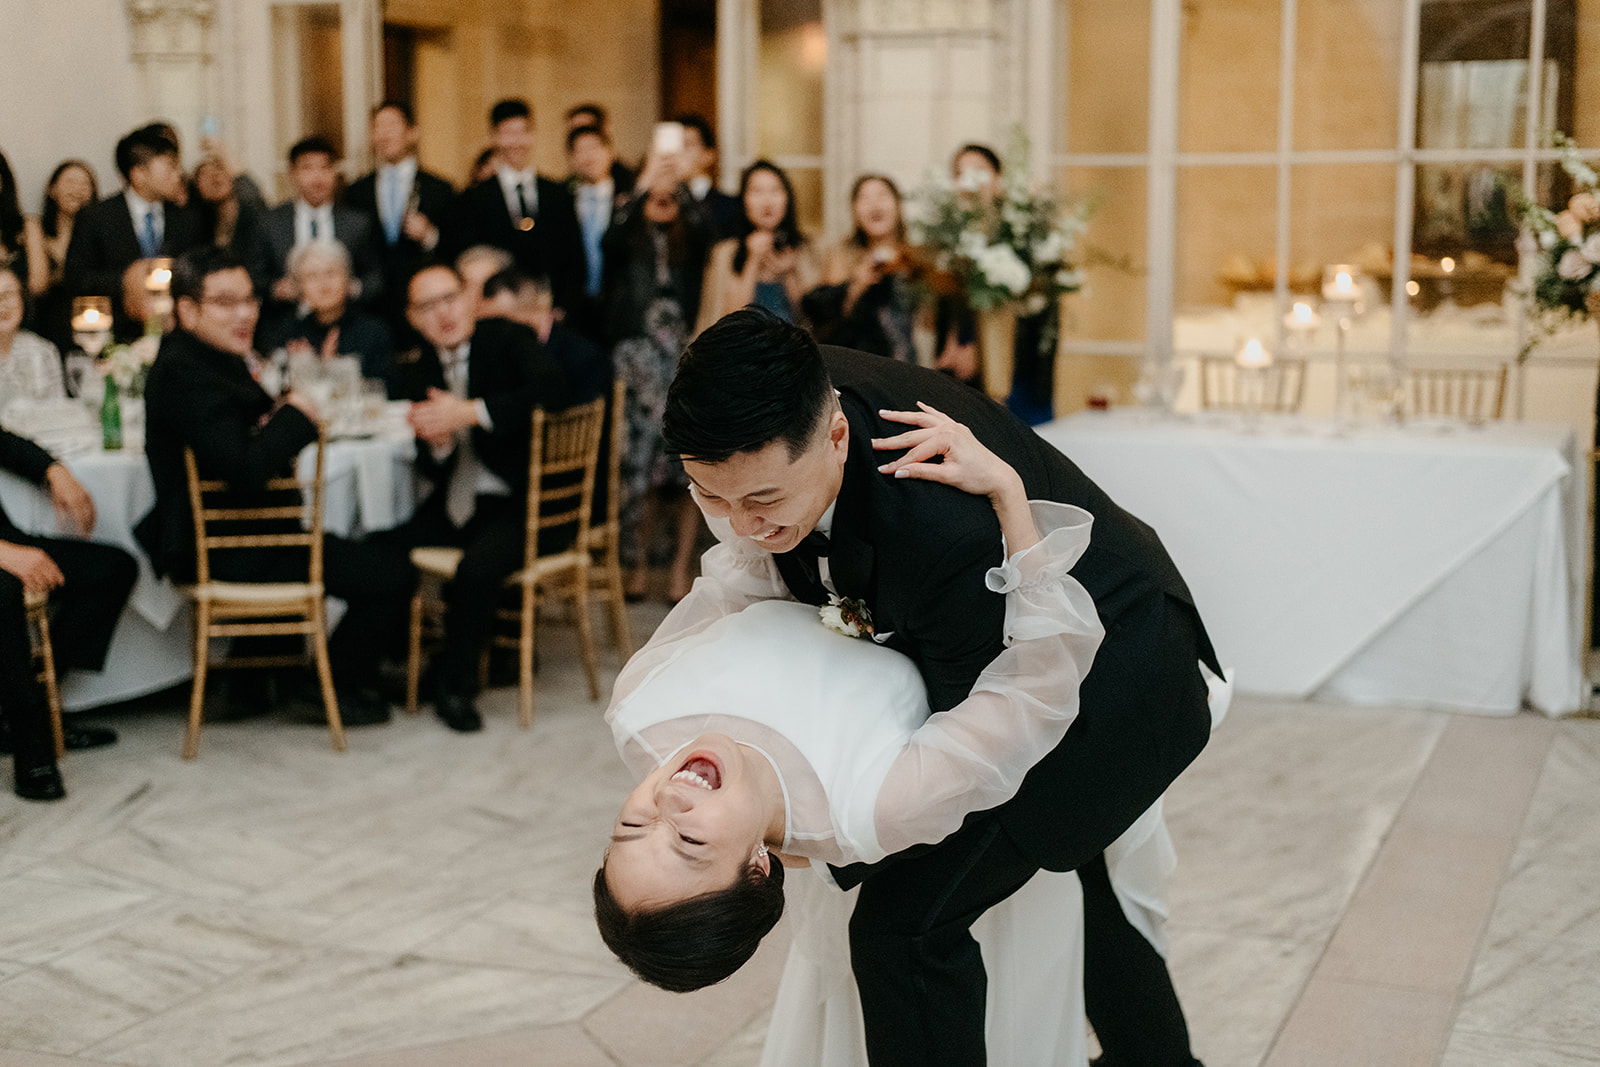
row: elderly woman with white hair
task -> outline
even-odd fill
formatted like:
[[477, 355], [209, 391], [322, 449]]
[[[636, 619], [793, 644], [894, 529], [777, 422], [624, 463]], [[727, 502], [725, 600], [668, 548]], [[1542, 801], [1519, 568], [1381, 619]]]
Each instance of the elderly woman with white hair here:
[[386, 323], [351, 304], [351, 262], [348, 250], [336, 240], [322, 239], [298, 245], [290, 254], [286, 265], [300, 292], [299, 313], [280, 328], [267, 347], [312, 352], [327, 360], [339, 355], [359, 356], [363, 377], [390, 382], [394, 364], [393, 341]]

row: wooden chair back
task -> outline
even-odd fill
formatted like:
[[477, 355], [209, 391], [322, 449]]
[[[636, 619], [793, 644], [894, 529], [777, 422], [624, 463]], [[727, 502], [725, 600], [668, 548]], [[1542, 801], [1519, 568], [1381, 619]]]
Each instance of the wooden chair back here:
[[1251, 371], [1242, 370], [1231, 357], [1201, 356], [1199, 363], [1200, 375], [1199, 384], [1201, 410], [1294, 413], [1300, 410], [1304, 395], [1306, 362], [1300, 359], [1276, 359], [1268, 366]]
[[531, 435], [525, 566], [533, 567], [539, 555], [539, 533], [568, 526], [575, 532], [572, 545], [587, 552], [591, 519], [590, 513], [605, 411], [605, 398], [601, 398], [556, 413], [534, 410]]
[[[307, 481], [295, 476], [270, 479], [264, 487], [268, 494], [295, 492], [299, 498], [293, 503], [236, 506], [219, 499], [229, 493], [229, 482], [201, 478], [193, 449], [185, 447], [184, 456], [196, 544], [196, 582], [203, 585], [211, 580], [211, 551], [274, 547], [305, 547], [309, 554], [309, 582], [319, 585], [322, 580], [326, 445], [326, 430], [320, 430], [315, 446], [313, 476]], [[283, 523], [284, 532], [238, 532], [238, 523]]]
[[1404, 413], [1410, 416], [1446, 416], [1472, 421], [1499, 420], [1503, 415], [1508, 366], [1502, 363], [1493, 367], [1469, 368], [1409, 368], [1405, 375], [1402, 402]]

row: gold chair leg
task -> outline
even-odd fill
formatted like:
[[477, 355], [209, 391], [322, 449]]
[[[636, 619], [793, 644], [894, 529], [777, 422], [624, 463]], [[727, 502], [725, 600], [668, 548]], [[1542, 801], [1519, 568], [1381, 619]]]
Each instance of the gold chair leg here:
[[195, 650], [194, 673], [192, 684], [189, 722], [182, 750], [182, 759], [191, 760], [197, 758], [208, 662], [210, 612], [208, 604], [202, 601], [195, 605]]
[[417, 714], [419, 710], [418, 697], [419, 697], [420, 659], [423, 611], [423, 600], [420, 590], [411, 599], [408, 643], [406, 697], [405, 709], [408, 714]]
[[536, 614], [536, 598], [534, 585], [530, 581], [522, 587], [521, 623], [518, 646], [519, 658], [519, 723], [522, 729], [530, 729], [534, 718], [533, 660]]
[[59, 693], [49, 625], [48, 612], [41, 610], [35, 618], [39, 633], [40, 653], [43, 663], [44, 684], [51, 721], [52, 733], [57, 759], [63, 758], [65, 751], [61, 701]]
[[618, 548], [614, 541], [606, 551], [603, 567], [607, 589], [608, 611], [612, 641], [618, 652], [623, 663], [633, 655], [633, 645], [626, 607], [625, 593]]
[[598, 700], [600, 695], [593, 630], [588, 598], [589, 576], [587, 566], [581, 566], [577, 571], [574, 582], [575, 592], [575, 603], [580, 641], [580, 647], [589, 687], [591, 700]]
[[313, 607], [312, 612], [314, 652], [321, 692], [334, 749], [341, 753], [347, 751], [347, 743], [333, 683], [327, 646], [325, 618], [323, 604], [320, 598]]

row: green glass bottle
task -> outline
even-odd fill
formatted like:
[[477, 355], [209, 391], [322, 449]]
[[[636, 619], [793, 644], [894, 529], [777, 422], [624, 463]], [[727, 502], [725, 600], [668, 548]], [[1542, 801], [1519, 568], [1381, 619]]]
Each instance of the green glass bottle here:
[[107, 451], [120, 450], [123, 446], [120, 402], [117, 384], [113, 375], [107, 374], [105, 378], [105, 390], [100, 412], [103, 449]]

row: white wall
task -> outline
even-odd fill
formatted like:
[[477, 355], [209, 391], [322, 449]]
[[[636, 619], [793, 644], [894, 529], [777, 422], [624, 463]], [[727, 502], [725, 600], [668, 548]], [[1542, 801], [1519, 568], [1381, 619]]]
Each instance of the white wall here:
[[82, 157], [94, 167], [104, 194], [122, 185], [112, 160], [115, 143], [125, 133], [153, 117], [138, 114], [136, 71], [131, 59], [129, 29], [123, 0], [0, 0], [0, 145], [16, 174], [25, 212], [38, 211], [45, 181], [57, 162], [65, 158]]

